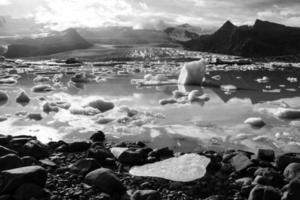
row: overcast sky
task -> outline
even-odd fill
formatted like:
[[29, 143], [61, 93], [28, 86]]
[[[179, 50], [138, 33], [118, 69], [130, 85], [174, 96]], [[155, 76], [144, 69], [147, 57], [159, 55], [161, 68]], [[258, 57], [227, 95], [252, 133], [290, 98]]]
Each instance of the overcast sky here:
[[37, 23], [44, 23], [53, 29], [64, 29], [70, 27], [84, 26], [91, 27], [118, 25], [132, 26], [136, 28], [154, 27], [158, 24], [162, 24], [162, 21], [168, 24], [177, 24], [188, 23], [194, 25], [207, 26], [219, 26], [227, 20], [231, 20], [234, 24], [251, 24], [257, 18], [295, 26], [300, 26], [300, 0], [0, 0], [0, 15], [7, 15], [18, 18], [23, 17], [33, 17]]

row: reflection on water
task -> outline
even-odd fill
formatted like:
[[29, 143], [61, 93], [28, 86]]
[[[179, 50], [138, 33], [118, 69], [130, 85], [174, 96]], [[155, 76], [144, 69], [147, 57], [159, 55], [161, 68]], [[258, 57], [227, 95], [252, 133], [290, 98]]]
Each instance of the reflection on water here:
[[[61, 84], [55, 91], [47, 93], [35, 93], [31, 92], [34, 74], [22, 74], [16, 85], [10, 86], [1, 85], [0, 90], [6, 90], [10, 99], [6, 102], [0, 102], [0, 115], [6, 115], [9, 119], [0, 123], [2, 132], [6, 134], [29, 134], [36, 135], [43, 141], [63, 139], [69, 141], [88, 138], [92, 132], [98, 129], [102, 129], [107, 133], [109, 138], [116, 141], [123, 140], [133, 141], [140, 140], [146, 142], [155, 147], [168, 146], [176, 150], [185, 151], [195, 151], [210, 148], [220, 149], [234, 147], [255, 151], [256, 148], [272, 148], [278, 151], [295, 151], [300, 152], [300, 126], [289, 125], [297, 123], [279, 119], [265, 112], [260, 112], [261, 108], [277, 108], [283, 101], [292, 106], [299, 106], [300, 98], [299, 82], [289, 82], [288, 77], [295, 77], [300, 80], [299, 72], [295, 69], [285, 69], [287, 70], [269, 71], [265, 70], [257, 71], [211, 71], [207, 77], [207, 81], [211, 85], [224, 85], [231, 84], [240, 88], [233, 92], [225, 92], [216, 87], [187, 87], [174, 85], [146, 87], [138, 88], [130, 83], [131, 79], [143, 77], [129, 75], [109, 78], [104, 82], [98, 83], [94, 82], [83, 84], [69, 82], [70, 75], [64, 75]], [[97, 116], [72, 115], [68, 110], [61, 109], [58, 113], [43, 114], [43, 121], [31, 121], [23, 117], [18, 117], [14, 114], [25, 112], [42, 113], [41, 106], [43, 98], [48, 99], [57, 99], [69, 102], [73, 105], [81, 105], [91, 99], [102, 98], [114, 102], [116, 107], [112, 110]], [[160, 99], [171, 98], [173, 90], [191, 91], [196, 89], [210, 96], [210, 100], [206, 102], [199, 102], [184, 104], [175, 104], [162, 106], [158, 103]], [[126, 116], [118, 110], [122, 105], [137, 110], [138, 114], [134, 120], [126, 124], [121, 124], [115, 120], [107, 124], [95, 123], [100, 118], [118, 119]], [[267, 125], [260, 129], [255, 129], [242, 122], [249, 117], [262, 117]], [[22, 105], [15, 102], [17, 95], [23, 89], [31, 98], [30, 104]], [[270, 81], [265, 83], [255, 81], [264, 76], [270, 77]], [[217, 75], [221, 76], [220, 80], [213, 79]]]

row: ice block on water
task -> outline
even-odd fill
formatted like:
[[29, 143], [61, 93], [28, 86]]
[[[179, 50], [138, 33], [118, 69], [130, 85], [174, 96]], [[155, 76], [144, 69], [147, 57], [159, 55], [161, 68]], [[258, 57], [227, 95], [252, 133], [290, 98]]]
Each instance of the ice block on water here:
[[201, 61], [195, 61], [187, 63], [182, 67], [178, 80], [178, 84], [185, 85], [202, 85], [203, 80], [205, 75], [206, 70], [206, 66], [207, 62], [203, 60], [199, 60]]

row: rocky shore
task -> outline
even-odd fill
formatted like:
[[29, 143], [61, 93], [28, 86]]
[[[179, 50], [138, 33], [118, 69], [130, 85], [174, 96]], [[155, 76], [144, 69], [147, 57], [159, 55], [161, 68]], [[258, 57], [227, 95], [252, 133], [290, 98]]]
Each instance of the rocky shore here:
[[[207, 151], [196, 153], [207, 158], [211, 161], [206, 168], [206, 173], [202, 178], [187, 182], [178, 182], [160, 178], [150, 177], [134, 176], [129, 173], [131, 167], [150, 163], [154, 163], [174, 157], [181, 157], [183, 153], [173, 151], [168, 148], [152, 149], [142, 142], [129, 143], [125, 142], [113, 143], [105, 139], [105, 135], [101, 130], [91, 136], [89, 141], [83, 141], [68, 143], [62, 141], [50, 142], [44, 145], [34, 137], [24, 135], [15, 137], [2, 135], [0, 137], [0, 200], [14, 199], [18, 200], [49, 199], [53, 200], [68, 199], [77, 199], [81, 200], [88, 199], [108, 200], [129, 199], [133, 200], [188, 199], [223, 200], [229, 199], [234, 200], [298, 200], [300, 196], [300, 154], [292, 153], [277, 155], [272, 150], [260, 149], [255, 153], [238, 150], [229, 150], [222, 152]], [[114, 149], [124, 149], [117, 155]]]

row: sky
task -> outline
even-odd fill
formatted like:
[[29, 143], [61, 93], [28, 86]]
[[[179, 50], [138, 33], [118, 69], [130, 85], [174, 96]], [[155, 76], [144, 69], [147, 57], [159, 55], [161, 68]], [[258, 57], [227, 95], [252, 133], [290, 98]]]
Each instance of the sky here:
[[10, 16], [16, 18], [32, 18], [37, 23], [42, 23], [48, 28], [55, 30], [62, 30], [71, 27], [85, 27], [118, 26], [131, 26], [135, 28], [159, 28], [163, 25], [188, 23], [192, 25], [203, 26], [221, 26], [227, 19], [238, 25], [245, 24], [252, 24], [258, 18], [263, 20], [267, 20], [293, 26], [300, 26], [300, 0], [0, 0], [0, 15], [5, 16]]

